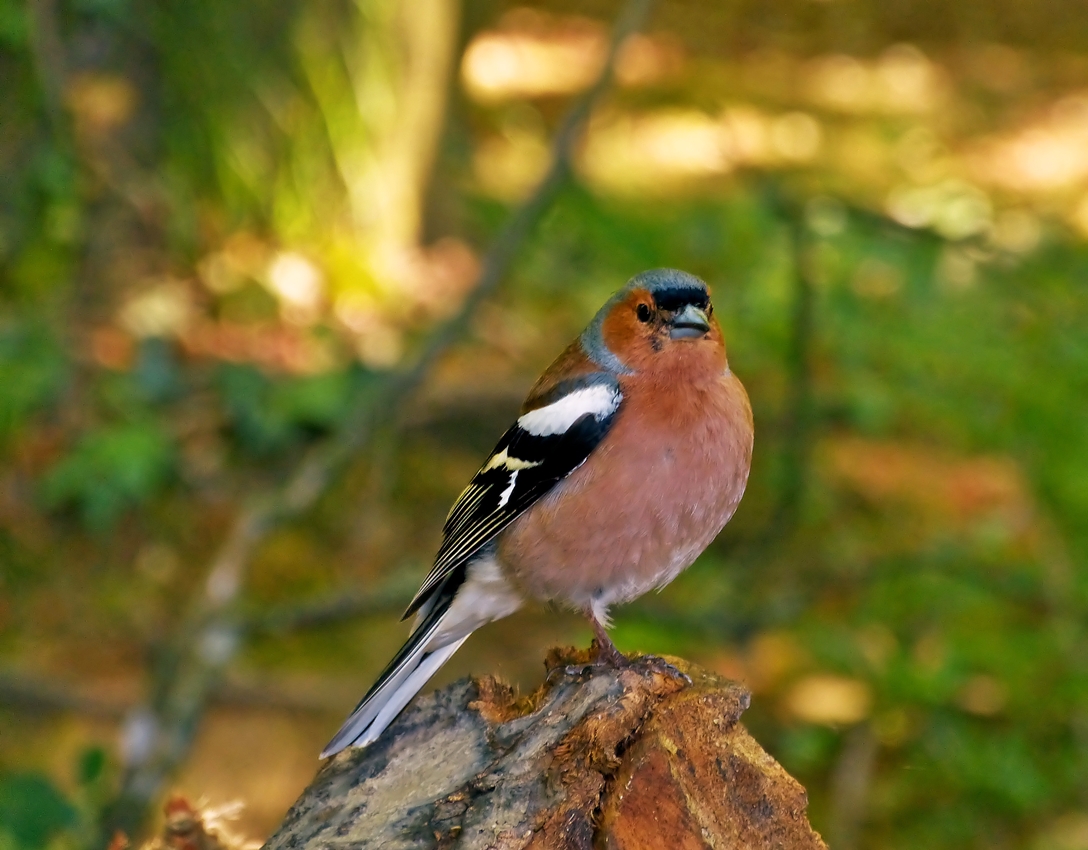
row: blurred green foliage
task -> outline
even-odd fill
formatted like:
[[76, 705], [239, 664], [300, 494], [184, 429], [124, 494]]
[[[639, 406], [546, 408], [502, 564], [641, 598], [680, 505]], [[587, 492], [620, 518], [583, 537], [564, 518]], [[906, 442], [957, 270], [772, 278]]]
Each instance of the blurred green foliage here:
[[29, 416], [45, 404], [55, 399], [61, 390], [66, 374], [66, 364], [62, 349], [44, 327], [25, 324], [9, 326], [0, 332], [0, 383], [6, 389], [0, 397], [0, 440], [5, 440], [18, 429]]
[[35, 774], [11, 774], [0, 778], [0, 839], [5, 846], [29, 850], [48, 846], [49, 841], [59, 833], [75, 825], [76, 821], [76, 811], [56, 787], [42, 776]]
[[228, 365], [221, 369], [217, 381], [231, 429], [242, 447], [256, 454], [271, 454], [301, 440], [327, 433], [345, 417], [353, 386], [352, 375], [349, 371], [337, 371], [309, 377], [274, 380], [254, 367]]
[[163, 485], [171, 469], [173, 452], [169, 440], [155, 422], [101, 428], [88, 433], [42, 479], [42, 488], [46, 506], [57, 508], [70, 504], [76, 506], [88, 527], [95, 530], [105, 530], [127, 509], [146, 501]]
[[74, 766], [71, 791], [64, 790], [55, 783], [38, 772], [0, 772], [0, 846], [14, 850], [36, 850], [49, 847], [95, 846], [101, 842], [99, 819], [110, 794], [113, 779], [110, 775], [108, 755], [101, 747], [90, 747], [80, 752]]

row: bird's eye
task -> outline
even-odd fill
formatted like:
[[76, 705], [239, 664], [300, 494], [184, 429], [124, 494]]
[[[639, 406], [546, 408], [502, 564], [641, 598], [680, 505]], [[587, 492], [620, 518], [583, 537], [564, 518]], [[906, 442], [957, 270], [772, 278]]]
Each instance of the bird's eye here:
[[707, 316], [709, 317], [713, 315], [714, 309], [712, 304], [708, 302], [706, 313]]
[[649, 322], [651, 317], [651, 309], [646, 303], [639, 303], [636, 309], [636, 313], [638, 320], [644, 323]]

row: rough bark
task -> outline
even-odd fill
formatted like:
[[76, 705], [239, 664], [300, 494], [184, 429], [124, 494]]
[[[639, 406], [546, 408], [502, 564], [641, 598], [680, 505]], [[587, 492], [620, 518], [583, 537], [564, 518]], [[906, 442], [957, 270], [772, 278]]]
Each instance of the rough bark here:
[[784, 848], [827, 849], [805, 819], [806, 791], [751, 738], [738, 720], [751, 699], [744, 687], [677, 659], [668, 660], [692, 679], [689, 684], [660, 659], [645, 657], [620, 670], [588, 666], [586, 654], [567, 650], [548, 657], [548, 681], [532, 696], [520, 697], [495, 679], [463, 680], [413, 703], [373, 746], [348, 750], [326, 763], [265, 847], [269, 850], [313, 850], [331, 848], [500, 848], [504, 850], [564, 850], [578, 848]]

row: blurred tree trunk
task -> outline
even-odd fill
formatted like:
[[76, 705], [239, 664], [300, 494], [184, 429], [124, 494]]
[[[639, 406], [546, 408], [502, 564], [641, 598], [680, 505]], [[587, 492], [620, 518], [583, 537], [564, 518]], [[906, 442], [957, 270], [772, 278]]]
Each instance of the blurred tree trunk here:
[[[368, 177], [378, 204], [371, 203], [365, 211], [379, 251], [403, 252], [415, 249], [420, 239], [423, 203], [445, 120], [449, 81], [455, 65], [454, 51], [459, 31], [459, 3], [454, 0], [418, 0], [416, 4], [396, 6], [396, 26], [401, 37], [394, 42], [402, 47], [397, 115], [376, 129], [382, 134], [375, 139], [377, 162]], [[376, 75], [364, 75], [357, 82], [360, 103], [365, 102], [367, 91]]]
[[346, 847], [359, 848], [591, 848], [827, 848], [805, 819], [806, 791], [757, 745], [737, 720], [751, 699], [745, 688], [672, 658], [693, 681], [689, 685], [670, 673], [658, 659], [640, 658], [623, 671], [586, 666], [587, 655], [552, 653], [547, 684], [531, 696], [520, 698], [494, 679], [464, 680], [415, 702], [375, 745], [343, 752], [324, 766], [265, 847], [269, 850]]
[[[460, 15], [459, 0], [420, 0], [413, 4], [392, 4], [375, 0], [356, 0], [357, 19], [350, 34], [310, 32], [302, 38], [305, 66], [325, 117], [330, 142], [340, 175], [347, 190], [353, 224], [368, 253], [374, 274], [387, 283], [403, 282], [418, 254], [425, 197], [446, 115], [451, 76], [456, 65]], [[339, 45], [343, 65], [328, 60], [328, 44]], [[311, 28], [324, 25], [316, 13], [306, 23]], [[343, 103], [354, 103], [354, 115], [344, 112]]]

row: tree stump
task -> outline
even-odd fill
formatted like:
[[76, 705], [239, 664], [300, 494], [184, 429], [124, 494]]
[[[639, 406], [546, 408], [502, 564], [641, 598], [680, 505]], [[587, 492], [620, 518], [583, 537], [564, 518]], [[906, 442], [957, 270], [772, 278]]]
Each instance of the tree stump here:
[[415, 701], [377, 742], [367, 748], [346, 750], [325, 764], [265, 846], [266, 850], [314, 850], [332, 848], [557, 850], [663, 848], [766, 848], [827, 849], [806, 819], [807, 796], [803, 788], [753, 740], [738, 720], [751, 698], [744, 687], [674, 658], [667, 661], [691, 679], [689, 684], [659, 659], [644, 656], [621, 670], [591, 666], [585, 652], [555, 650], [547, 658], [548, 680], [534, 695], [521, 697], [495, 679], [463, 680]]

